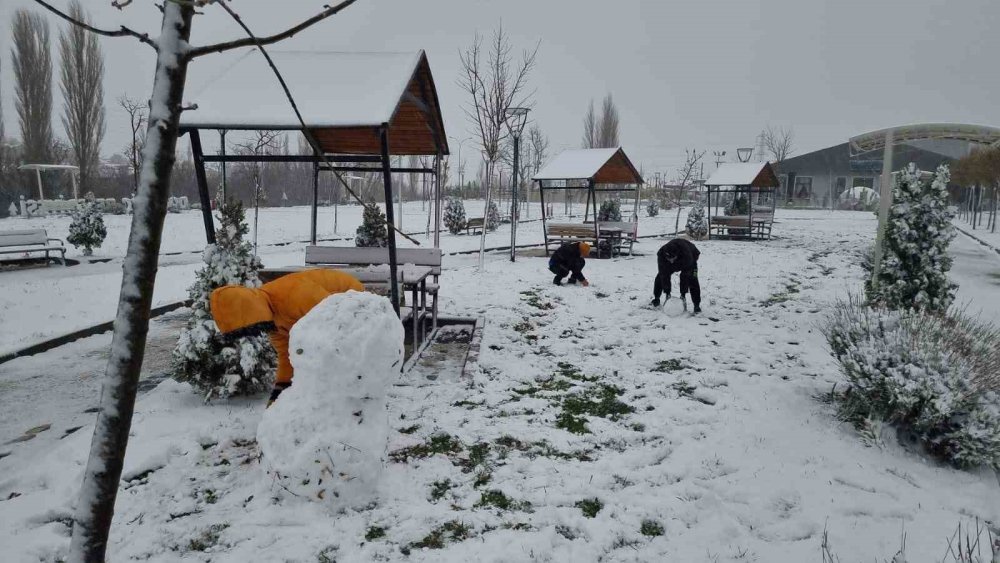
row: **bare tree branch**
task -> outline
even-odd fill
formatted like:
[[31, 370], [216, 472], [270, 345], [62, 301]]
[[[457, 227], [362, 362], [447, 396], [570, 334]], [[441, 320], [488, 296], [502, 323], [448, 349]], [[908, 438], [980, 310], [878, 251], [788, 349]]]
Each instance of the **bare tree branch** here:
[[764, 148], [770, 155], [772, 161], [779, 164], [793, 153], [793, 145], [794, 135], [792, 129], [776, 128], [768, 125], [762, 133], [762, 143]]
[[120, 30], [108, 30], [96, 28], [68, 15], [49, 4], [43, 0], [33, 0], [47, 10], [68, 22], [76, 26], [96, 34], [109, 37], [133, 37], [157, 50], [159, 46], [145, 33], [141, 33], [121, 25]]
[[[339, 12], [353, 4], [357, 0], [345, 0], [334, 6], [328, 6], [321, 12], [297, 25], [277, 34], [266, 37], [258, 38], [252, 35], [246, 38], [195, 48], [188, 51], [188, 58], [194, 58], [208, 54], [222, 52], [238, 48], [253, 46], [259, 47], [272, 44], [286, 39]], [[231, 13], [235, 14], [221, 1], [215, 1]], [[241, 25], [246, 31], [246, 27]]]

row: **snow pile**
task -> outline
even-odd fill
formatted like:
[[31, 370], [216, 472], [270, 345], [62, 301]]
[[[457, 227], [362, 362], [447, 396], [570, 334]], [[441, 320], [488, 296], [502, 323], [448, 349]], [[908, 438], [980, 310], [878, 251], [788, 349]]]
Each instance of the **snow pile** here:
[[353, 507], [365, 505], [374, 497], [386, 450], [389, 428], [386, 410], [386, 395], [403, 362], [403, 328], [387, 299], [367, 293], [348, 292], [328, 297], [294, 325], [290, 335], [290, 358], [295, 371], [293, 383], [266, 412], [259, 426], [257, 436], [265, 467], [284, 489], [298, 496]]
[[893, 309], [912, 308], [945, 311], [953, 303], [956, 286], [949, 281], [947, 275], [953, 264], [947, 248], [955, 236], [955, 229], [951, 222], [954, 214], [949, 205], [948, 183], [950, 179], [949, 167], [942, 165], [937, 169], [933, 182], [929, 184], [921, 181], [921, 171], [911, 164], [898, 175], [893, 190], [894, 198], [885, 229], [883, 243], [883, 259], [878, 277], [872, 280], [868, 289], [869, 299], [880, 302]]
[[838, 304], [824, 331], [831, 349], [850, 385], [847, 392], [839, 396], [841, 415], [865, 433], [876, 433], [882, 422], [894, 423], [911, 432], [932, 453], [960, 467], [1000, 464], [1000, 332], [994, 327], [953, 312], [942, 314], [914, 310], [898, 311], [868, 307], [858, 299]]

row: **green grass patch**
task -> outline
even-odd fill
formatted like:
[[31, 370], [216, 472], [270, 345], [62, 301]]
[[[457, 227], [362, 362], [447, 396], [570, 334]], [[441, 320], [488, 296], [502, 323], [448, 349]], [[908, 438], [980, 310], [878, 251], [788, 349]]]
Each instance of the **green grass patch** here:
[[691, 397], [693, 393], [697, 388], [697, 387], [683, 380], [679, 380], [671, 385], [671, 388], [678, 392], [682, 396]]
[[493, 507], [502, 510], [527, 510], [531, 508], [531, 504], [526, 501], [515, 501], [498, 489], [492, 489], [481, 493], [481, 499], [473, 506], [476, 508], [484, 508]]
[[386, 532], [385, 528], [377, 526], [370, 526], [365, 535], [365, 540], [370, 542], [379, 539], [386, 537]]
[[673, 359], [664, 360], [657, 362], [657, 366], [652, 369], [653, 372], [664, 373], [679, 371], [690, 367], [682, 362], [680, 359], [672, 358]]
[[433, 482], [431, 486], [430, 497], [431, 501], [434, 502], [441, 500], [454, 486], [449, 478]]
[[433, 529], [425, 537], [418, 541], [414, 542], [403, 548], [403, 555], [409, 555], [411, 549], [443, 549], [448, 542], [459, 542], [469, 538], [473, 529], [458, 520], [452, 520], [441, 525]]
[[420, 427], [419, 423], [414, 425], [398, 429], [398, 432], [409, 435], [415, 433]]
[[203, 552], [217, 545], [219, 541], [222, 532], [230, 526], [226, 522], [219, 524], [214, 524], [190, 540], [187, 546], [188, 551], [192, 551]]
[[581, 500], [575, 503], [575, 506], [580, 509], [584, 516], [588, 518], [594, 518], [603, 508], [603, 502], [599, 499], [597, 497]]
[[656, 537], [664, 535], [664, 528], [660, 522], [650, 519], [646, 519], [642, 521], [640, 529], [641, 534], [648, 537]]
[[442, 454], [446, 455], [459, 453], [464, 449], [460, 441], [447, 433], [440, 433], [432, 436], [424, 443], [394, 451], [389, 454], [390, 459], [395, 462], [406, 462], [412, 459], [421, 459], [438, 454]]

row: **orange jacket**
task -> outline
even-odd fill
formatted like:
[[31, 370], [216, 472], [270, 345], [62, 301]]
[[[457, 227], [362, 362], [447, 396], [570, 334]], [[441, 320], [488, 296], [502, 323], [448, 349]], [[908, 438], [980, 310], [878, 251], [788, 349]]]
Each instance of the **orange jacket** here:
[[313, 269], [286, 275], [257, 288], [229, 285], [214, 290], [210, 297], [210, 306], [213, 317], [220, 331], [225, 334], [272, 322], [275, 328], [270, 333], [270, 339], [278, 358], [277, 384], [289, 384], [294, 372], [288, 356], [289, 332], [294, 324], [320, 302], [330, 295], [351, 290], [364, 291], [364, 287], [355, 277], [343, 272], [326, 269]]

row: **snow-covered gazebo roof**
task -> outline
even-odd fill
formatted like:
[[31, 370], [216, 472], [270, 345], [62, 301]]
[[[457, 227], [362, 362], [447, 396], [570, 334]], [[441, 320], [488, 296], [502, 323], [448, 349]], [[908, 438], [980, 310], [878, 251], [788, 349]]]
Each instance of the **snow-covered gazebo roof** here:
[[[407, 53], [386, 52], [268, 51], [291, 91], [307, 127], [314, 133], [325, 152], [333, 154], [376, 154], [380, 152], [378, 128], [388, 124], [391, 154], [448, 155], [448, 147], [436, 91], [425, 52], [421, 50]], [[230, 56], [222, 55], [189, 67], [185, 104], [196, 104], [197, 108], [182, 112], [181, 129], [272, 130], [302, 130], [301, 126], [273, 72], [262, 55], [255, 49], [244, 49]]]
[[643, 184], [642, 177], [620, 147], [614, 148], [582, 149], [566, 150], [559, 154], [536, 174], [532, 179], [541, 181], [548, 180], [591, 180], [597, 184]]
[[776, 188], [781, 184], [769, 163], [765, 162], [757, 162], [755, 163], [726, 163], [721, 165], [703, 185], [708, 186], [748, 186], [756, 188]]

